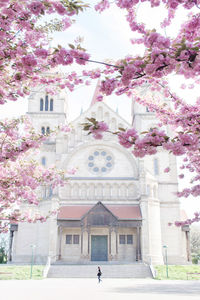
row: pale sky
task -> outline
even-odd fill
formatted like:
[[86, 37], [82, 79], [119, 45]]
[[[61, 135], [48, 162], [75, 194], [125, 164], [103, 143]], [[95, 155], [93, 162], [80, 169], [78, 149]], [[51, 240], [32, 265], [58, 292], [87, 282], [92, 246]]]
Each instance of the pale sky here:
[[[99, 14], [91, 9], [77, 17], [77, 23], [63, 33], [56, 33], [51, 43], [51, 47], [60, 44], [64, 47], [68, 47], [68, 43], [72, 43], [79, 36], [84, 37], [83, 45], [91, 55], [91, 59], [99, 61], [103, 61], [108, 58], [115, 60], [125, 57], [128, 54], [134, 55], [138, 54], [142, 55], [144, 50], [142, 46], [133, 45], [128, 41], [135, 36], [130, 30], [121, 10], [119, 10], [114, 4], [111, 10]], [[181, 9], [178, 10], [178, 17], [176, 23], [166, 30], [160, 28], [159, 24], [160, 20], [166, 16], [166, 12], [160, 8], [151, 9], [149, 3], [144, 3], [138, 6], [138, 19], [147, 24], [147, 28], [152, 29], [157, 27], [157, 31], [167, 36], [175, 36], [178, 27], [186, 17], [186, 13]], [[91, 86], [87, 87], [83, 86], [77, 87], [73, 93], [67, 93], [69, 113], [69, 121], [74, 120], [80, 113], [81, 109], [86, 110], [91, 102], [96, 83], [96, 80]], [[124, 118], [130, 122], [131, 118], [130, 110], [132, 101], [125, 96], [112, 96], [106, 98], [107, 104], [111, 106], [115, 111], [118, 107], [119, 114]], [[0, 106], [0, 118], [13, 117], [18, 116], [27, 112], [27, 99], [21, 99], [17, 101]], [[173, 75], [170, 79], [171, 88], [177, 92], [178, 94], [191, 102], [198, 94], [197, 90], [190, 91], [190, 89], [182, 90], [178, 87], [184, 82], [184, 78]], [[187, 210], [189, 217], [193, 211], [199, 210], [198, 199], [188, 199], [183, 201], [183, 207]], [[189, 179], [185, 178], [182, 182], [181, 186], [186, 186]], [[88, 68], [97, 68], [100, 66], [90, 63]], [[94, 3], [94, 1], [90, 0], [86, 3]], [[70, 69], [66, 68], [66, 74]], [[80, 67], [74, 68], [78, 71]]]

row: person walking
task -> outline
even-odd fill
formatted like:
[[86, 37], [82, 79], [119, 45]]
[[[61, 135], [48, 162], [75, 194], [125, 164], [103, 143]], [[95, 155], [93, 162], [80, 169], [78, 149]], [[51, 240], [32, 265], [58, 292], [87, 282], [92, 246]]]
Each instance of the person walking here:
[[102, 273], [100, 267], [98, 265], [98, 272], [97, 275], [99, 284], [100, 282], [101, 280], [102, 282], [101, 277]]

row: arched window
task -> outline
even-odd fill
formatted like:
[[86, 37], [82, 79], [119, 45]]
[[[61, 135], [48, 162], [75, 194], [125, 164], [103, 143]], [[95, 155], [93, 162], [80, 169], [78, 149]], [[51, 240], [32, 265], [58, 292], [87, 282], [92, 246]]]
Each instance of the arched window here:
[[50, 134], [50, 129], [49, 125], [46, 129], [46, 133], [47, 135]]
[[45, 100], [45, 111], [48, 111], [48, 103], [49, 105], [48, 100], [48, 95], [46, 95]]
[[42, 157], [41, 160], [42, 165], [45, 166], [46, 164], [46, 158], [44, 157]]
[[44, 103], [43, 99], [41, 97], [40, 102], [40, 111], [43, 111]]
[[50, 111], [53, 111], [53, 99], [51, 99], [50, 102]]
[[154, 160], [154, 175], [159, 175], [159, 169], [158, 160], [156, 157]]
[[41, 128], [41, 132], [44, 136], [45, 132], [45, 127], [43, 125]]
[[49, 196], [50, 198], [53, 194], [53, 190], [51, 184], [49, 187]]

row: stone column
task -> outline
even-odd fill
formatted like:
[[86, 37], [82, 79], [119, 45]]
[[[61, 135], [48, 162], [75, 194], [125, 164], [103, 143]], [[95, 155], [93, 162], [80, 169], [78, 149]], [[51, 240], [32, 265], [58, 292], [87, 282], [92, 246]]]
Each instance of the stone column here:
[[87, 228], [83, 227], [82, 228], [81, 236], [82, 240], [82, 258], [84, 259], [88, 257], [88, 232]]
[[140, 237], [140, 233], [138, 225], [137, 228], [137, 236], [136, 251], [136, 261], [139, 261], [139, 249]]
[[87, 230], [88, 234], [88, 258], [90, 254], [90, 228], [89, 226]]
[[111, 242], [111, 235], [112, 229], [113, 228], [109, 227], [109, 255], [110, 257], [112, 250], [111, 252], [112, 247]]
[[186, 247], [187, 257], [187, 261], [190, 261], [191, 259], [190, 243], [190, 234], [189, 230], [185, 232], [186, 236]]
[[83, 253], [83, 230], [84, 232], [82, 225], [81, 227], [81, 256]]
[[9, 247], [9, 253], [8, 260], [11, 261], [12, 261], [12, 249], [13, 241], [14, 231], [12, 230], [10, 230], [10, 234]]
[[61, 260], [62, 245], [62, 239], [63, 227], [61, 226], [59, 226], [59, 252], [58, 259]]
[[116, 238], [116, 256], [118, 253], [118, 230], [119, 229], [115, 228]]
[[116, 228], [112, 228], [111, 231], [111, 247], [110, 251], [111, 259], [116, 260], [117, 250], [117, 235]]
[[141, 225], [139, 228], [139, 260], [142, 260], [142, 256], [141, 245]]

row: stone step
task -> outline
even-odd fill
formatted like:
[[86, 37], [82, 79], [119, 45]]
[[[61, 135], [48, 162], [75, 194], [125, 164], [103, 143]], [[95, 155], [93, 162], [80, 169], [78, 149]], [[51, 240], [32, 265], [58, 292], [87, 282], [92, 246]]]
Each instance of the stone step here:
[[149, 266], [144, 264], [124, 264], [118, 265], [120, 264], [113, 265], [115, 264], [109, 265], [110, 264], [105, 265], [105, 264], [101, 265], [101, 264], [93, 265], [89, 264], [91, 265], [51, 265], [47, 277], [50, 278], [92, 278], [96, 277], [97, 273], [97, 266], [99, 265], [101, 267], [102, 271], [102, 277], [105, 278], [152, 278], [152, 275]]

